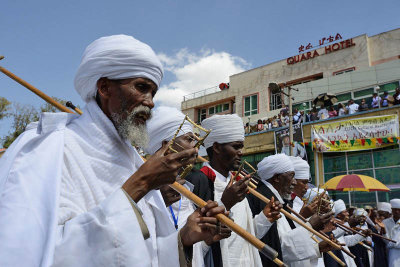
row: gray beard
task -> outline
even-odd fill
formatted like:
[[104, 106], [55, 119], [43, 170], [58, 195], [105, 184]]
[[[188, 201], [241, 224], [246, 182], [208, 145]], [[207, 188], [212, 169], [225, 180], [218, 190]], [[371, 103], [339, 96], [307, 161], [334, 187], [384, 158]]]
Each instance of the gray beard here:
[[135, 107], [132, 112], [128, 114], [128, 115], [124, 120], [122, 117], [122, 112], [116, 113], [112, 113], [111, 118], [115, 126], [117, 131], [121, 138], [130, 142], [134, 146], [142, 148], [147, 147], [149, 140], [148, 133], [146, 127], [146, 123], [142, 124], [134, 122], [134, 119], [139, 112], [144, 112], [152, 114], [150, 108], [142, 105], [141, 106]]

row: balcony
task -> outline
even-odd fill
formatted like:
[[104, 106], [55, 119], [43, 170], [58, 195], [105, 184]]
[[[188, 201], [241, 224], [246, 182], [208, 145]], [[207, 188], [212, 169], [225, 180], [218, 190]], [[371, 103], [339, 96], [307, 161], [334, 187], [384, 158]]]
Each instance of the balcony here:
[[186, 95], [183, 97], [183, 101], [186, 101], [201, 97], [205, 96], [206, 95], [214, 93], [219, 92], [221, 91], [219, 87], [218, 86], [214, 86], [209, 88]]

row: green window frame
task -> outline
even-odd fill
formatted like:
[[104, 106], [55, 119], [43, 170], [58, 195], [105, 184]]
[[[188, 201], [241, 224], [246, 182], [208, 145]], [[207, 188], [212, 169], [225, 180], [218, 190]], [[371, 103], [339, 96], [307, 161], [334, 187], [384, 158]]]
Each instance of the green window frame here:
[[244, 116], [249, 116], [251, 115], [258, 114], [258, 94], [253, 94], [255, 95], [252, 95], [244, 97]]

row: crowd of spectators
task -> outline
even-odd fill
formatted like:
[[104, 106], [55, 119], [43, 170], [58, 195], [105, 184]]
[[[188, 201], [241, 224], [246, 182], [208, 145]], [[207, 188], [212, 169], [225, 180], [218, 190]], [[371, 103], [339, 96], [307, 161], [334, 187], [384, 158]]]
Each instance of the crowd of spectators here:
[[[400, 88], [396, 88], [395, 94], [391, 95], [385, 91], [381, 98], [376, 92], [373, 95], [371, 103], [367, 103], [365, 99], [362, 99], [360, 104], [358, 104], [351, 98], [346, 105], [339, 103], [336, 107], [332, 105], [328, 107], [321, 105], [319, 110], [314, 105], [313, 109], [307, 111], [294, 109], [293, 112], [293, 124], [322, 120], [334, 117], [352, 114], [378, 108], [387, 107], [400, 104]], [[259, 119], [256, 125], [251, 125], [247, 122], [245, 126], [245, 133], [258, 132], [281, 127], [289, 126], [289, 108], [284, 106], [281, 110], [279, 114], [274, 116], [274, 117], [263, 120]]]

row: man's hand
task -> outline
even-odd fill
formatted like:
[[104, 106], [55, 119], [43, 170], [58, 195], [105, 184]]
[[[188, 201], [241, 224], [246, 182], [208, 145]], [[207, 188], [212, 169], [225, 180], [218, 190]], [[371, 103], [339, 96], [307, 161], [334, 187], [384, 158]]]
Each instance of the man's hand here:
[[280, 218], [281, 218], [280, 209], [284, 208], [283, 207], [283, 206], [279, 201], [275, 201], [274, 196], [272, 196], [270, 201], [265, 207], [263, 210], [264, 215], [266, 216], [268, 220], [272, 223], [276, 221]]
[[218, 214], [224, 214], [228, 215], [229, 213], [225, 212], [225, 208], [222, 206], [218, 206], [217, 202], [209, 200], [206, 206], [200, 209], [198, 209], [189, 216], [185, 225], [181, 230], [180, 234], [182, 239], [182, 244], [185, 246], [190, 246], [200, 241], [205, 241], [209, 245], [224, 238], [231, 236], [231, 231], [227, 228], [220, 225], [218, 221], [214, 216]]
[[[160, 187], [160, 191], [165, 203], [166, 207], [168, 207], [181, 199], [181, 194], [176, 191], [168, 185], [164, 185]], [[182, 179], [177, 179], [177, 182], [183, 185], [184, 184], [186, 180]]]
[[323, 229], [326, 224], [333, 218], [333, 212], [331, 212], [321, 215], [316, 214], [312, 216], [309, 220], [309, 222], [313, 228], [314, 229], [318, 231]]
[[223, 193], [221, 198], [221, 202], [225, 205], [226, 209], [229, 210], [237, 203], [242, 201], [245, 197], [246, 194], [248, 190], [248, 185], [247, 185], [250, 178], [250, 176], [246, 176], [237, 182], [232, 181], [228, 184]]
[[315, 214], [317, 211], [318, 206], [318, 202], [313, 201], [313, 202], [308, 205], [304, 204], [301, 210], [300, 211], [300, 216], [301, 214], [304, 218], [308, 218]]
[[[333, 250], [337, 250], [337, 248], [332, 246], [326, 241], [322, 241], [317, 245], [319, 245], [319, 249], [321, 253], [323, 252], [327, 252]], [[339, 245], [343, 245], [338, 242], [338, 241], [333, 238], [333, 234], [331, 234], [330, 239], [335, 243]]]
[[361, 233], [367, 236], [372, 236], [372, 232], [373, 233], [371, 229], [364, 229], [360, 232], [363, 232]]
[[195, 148], [185, 150], [178, 153], [172, 153], [165, 155], [170, 142], [166, 144], [145, 162], [124, 184], [122, 187], [132, 198], [136, 203], [151, 190], [160, 188], [162, 185], [171, 184], [174, 182], [181, 168], [194, 163], [196, 159], [198, 150]]

